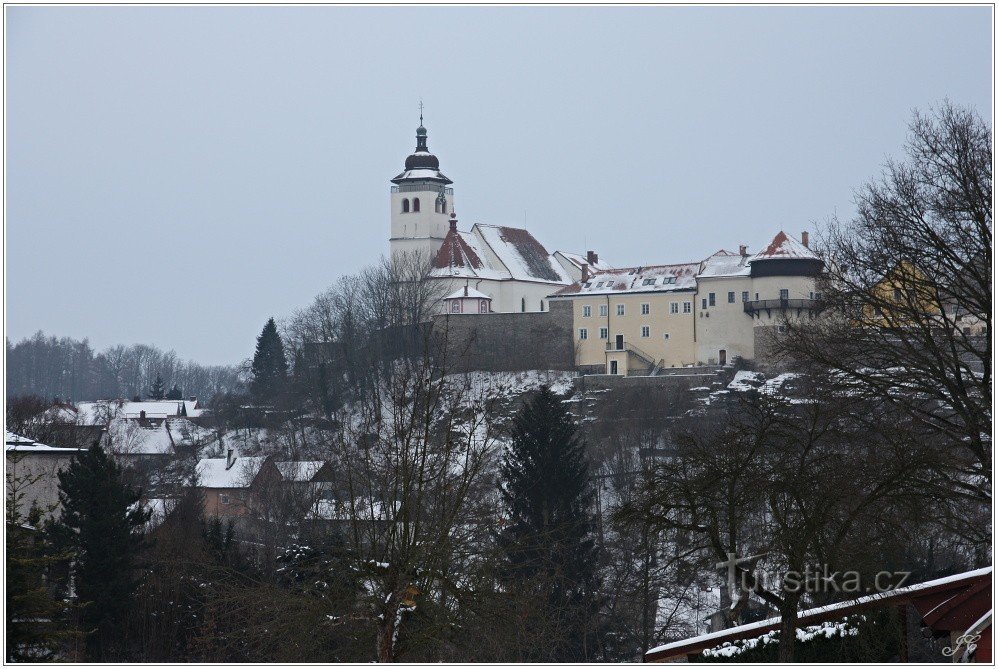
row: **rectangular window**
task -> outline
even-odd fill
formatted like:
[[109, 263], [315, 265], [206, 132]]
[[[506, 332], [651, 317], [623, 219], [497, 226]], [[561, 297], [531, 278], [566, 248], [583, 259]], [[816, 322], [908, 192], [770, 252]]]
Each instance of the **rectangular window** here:
[[706, 309], [707, 307], [707, 298], [702, 298], [702, 309]]
[[709, 300], [709, 306], [713, 307], [714, 306], [716, 305], [716, 297], [715, 293], [712, 292], [708, 294]]
[[586, 328], [581, 328], [579, 331], [579, 339], [582, 340], [587, 340], [588, 338], [588, 333]]
[[582, 316], [587, 318], [592, 316], [591, 315], [592, 311], [590, 305], [587, 305], [583, 306], [583, 311]]
[[747, 291], [743, 291], [741, 295], [742, 295], [742, 302], [748, 302], [749, 300], [749, 292]]
[[728, 295], [728, 303], [734, 303], [735, 301], [735, 292], [729, 290]]
[[683, 304], [683, 312], [684, 314], [688, 314], [692, 312], [692, 302], [690, 301], [685, 301]]
[[668, 341], [670, 337], [670, 334], [665, 332], [663, 336], [664, 340]]
[[220, 494], [219, 496], [219, 500], [221, 504], [225, 505], [229, 505], [230, 503], [230, 499], [228, 495], [224, 494]]
[[779, 296], [781, 300], [785, 300], [789, 299], [789, 290], [787, 289], [780, 289], [779, 294]]
[[755, 294], [755, 300], [758, 301], [759, 299], [759, 294], [757, 291]]
[[456, 300], [454, 300], [451, 305], [451, 313], [461, 313], [461, 305], [460, 301]]
[[650, 312], [650, 304], [648, 303], [642, 303], [641, 306], [641, 314], [644, 315], [648, 315]]
[[641, 336], [642, 338], [646, 338], [650, 337], [650, 327], [648, 326], [641, 326]]
[[[489, 304], [487, 300], [480, 300], [480, 313], [489, 313]], [[541, 305], [543, 310], [543, 302]]]
[[670, 305], [670, 314], [678, 314], [679, 312], [679, 303], [677, 302], [671, 302]]
[[902, 290], [899, 288], [894, 288], [893, 292], [894, 296], [894, 301], [897, 302], [901, 302], [903, 299]]
[[625, 305], [623, 304], [618, 304], [616, 307], [616, 314], [619, 316], [623, 316], [625, 313]]
[[604, 327], [601, 327], [599, 333], [600, 331], [600, 340], [604, 340], [608, 339], [608, 328]]
[[817, 300], [821, 300], [821, 293], [819, 292], [815, 292], [814, 295], [814, 299]]
[[607, 316], [607, 305], [600, 305], [599, 308], [599, 315], [604, 317]]

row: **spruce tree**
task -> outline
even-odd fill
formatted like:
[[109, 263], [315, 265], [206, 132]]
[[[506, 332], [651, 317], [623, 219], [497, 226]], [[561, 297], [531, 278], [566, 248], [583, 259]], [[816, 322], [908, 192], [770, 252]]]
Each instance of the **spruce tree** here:
[[170, 391], [165, 395], [165, 399], [170, 400], [183, 400], [183, 395], [182, 391], [175, 383]]
[[33, 505], [26, 514], [23, 509], [26, 488], [39, 480], [40, 476], [20, 473], [17, 467], [17, 456], [8, 454], [6, 481], [6, 662], [37, 662], [72, 659], [67, 654], [68, 644], [75, 636], [66, 618], [70, 606], [56, 598], [46, 582], [46, 572], [68, 556], [56, 554], [39, 527], [43, 510]]
[[545, 385], [514, 419], [511, 445], [504, 455], [501, 471], [503, 481], [502, 494], [508, 524], [498, 538], [506, 559], [506, 581], [510, 590], [526, 595], [531, 602], [529, 613], [556, 631], [555, 637], [547, 640], [541, 653], [525, 659], [536, 661], [580, 661], [592, 659], [596, 654], [595, 620], [598, 584], [596, 572], [597, 554], [593, 537], [594, 523], [592, 509], [594, 495], [583, 445], [578, 435], [574, 419], [561, 403], [561, 399]]
[[288, 366], [282, 341], [278, 332], [272, 316], [267, 322], [258, 338], [251, 369], [253, 377], [250, 386], [251, 393], [256, 401], [267, 404], [273, 404], [284, 390], [287, 382]]
[[148, 394], [148, 399], [155, 400], [162, 400], [165, 396], [165, 384], [161, 376], [158, 374]]
[[59, 498], [64, 510], [55, 530], [75, 553], [74, 572], [77, 596], [82, 608], [80, 620], [84, 635], [87, 660], [96, 662], [114, 659], [115, 643], [120, 641], [133, 601], [133, 596], [138, 583], [136, 576], [136, 557], [145, 542], [141, 530], [151, 514], [138, 504], [141, 494], [123, 482], [121, 469], [97, 444], [73, 460], [67, 469], [59, 473]]

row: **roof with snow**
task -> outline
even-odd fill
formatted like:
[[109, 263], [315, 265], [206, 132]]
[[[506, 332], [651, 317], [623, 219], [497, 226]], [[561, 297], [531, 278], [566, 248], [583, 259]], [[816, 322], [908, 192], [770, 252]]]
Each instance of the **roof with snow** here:
[[232, 489], [249, 488], [267, 458], [263, 456], [253, 456], [249, 457], [237, 456], [231, 467], [227, 467], [227, 458], [205, 458], [198, 461], [196, 468], [200, 488], [225, 489]]
[[57, 454], [59, 453], [72, 454], [76, 453], [84, 449], [56, 447], [50, 446], [8, 431], [5, 431], [5, 450], [22, 453], [40, 453]]
[[412, 180], [426, 180], [446, 185], [453, 182], [439, 171], [439, 159], [429, 151], [427, 145], [427, 129], [421, 123], [416, 132], [417, 145], [415, 151], [406, 158], [404, 171], [390, 181], [397, 184]]
[[700, 278], [742, 276], [750, 276], [749, 257], [721, 249], [701, 262], [699, 274]]
[[590, 263], [586, 255], [579, 254], [561, 251], [555, 251], [553, 255], [560, 255], [580, 270], [587, 266], [594, 270], [600, 271], [604, 271], [613, 269], [610, 265], [604, 262], [600, 262]]
[[790, 237], [785, 232], [780, 231], [766, 248], [750, 258], [749, 263], [755, 262], [760, 260], [791, 259], [820, 260], [819, 256], [802, 243]]
[[596, 273], [585, 282], [577, 282], [555, 293], [552, 297], [571, 297], [582, 295], [690, 291], [695, 290], [698, 262], [681, 264], [626, 268]]
[[275, 462], [274, 464], [285, 481], [300, 482], [306, 482], [312, 479], [324, 465], [324, 461], [285, 461], [283, 462]]
[[475, 289], [468, 286], [465, 286], [442, 298], [443, 300], [460, 299], [469, 298], [486, 299], [491, 300], [491, 297]]
[[160, 419], [186, 415], [189, 419], [203, 416], [203, 409], [199, 408], [197, 399], [189, 400], [151, 400], [147, 401], [103, 400], [88, 402], [81, 402], [76, 405], [77, 415], [76, 422], [81, 425], [103, 425], [113, 418], [139, 419], [144, 411], [146, 419]]
[[513, 280], [560, 284], [568, 284], [572, 280], [558, 261], [525, 229], [476, 223], [470, 232], [460, 232], [456, 227], [457, 221], [452, 218], [450, 229], [432, 262], [431, 277], [460, 277], [499, 280]]

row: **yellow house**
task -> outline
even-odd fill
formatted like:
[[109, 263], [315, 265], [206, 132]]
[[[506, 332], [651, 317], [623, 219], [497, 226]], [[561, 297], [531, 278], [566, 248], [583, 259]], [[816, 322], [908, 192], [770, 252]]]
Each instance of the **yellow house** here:
[[577, 367], [584, 373], [623, 375], [655, 374], [663, 368], [730, 364], [737, 358], [754, 359], [758, 333], [768, 330], [778, 330], [786, 318], [811, 317], [819, 309], [820, 299], [814, 283], [823, 268], [823, 261], [808, 247], [806, 231], [799, 242], [780, 231], [766, 248], [751, 256], [743, 245], [737, 253], [721, 250], [700, 262], [627, 268], [596, 272], [548, 297], [552, 301], [571, 301]]

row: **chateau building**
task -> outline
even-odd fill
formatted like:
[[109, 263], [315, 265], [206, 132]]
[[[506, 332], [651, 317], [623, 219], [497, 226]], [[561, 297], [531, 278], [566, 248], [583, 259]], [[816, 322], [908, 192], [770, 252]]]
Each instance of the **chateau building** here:
[[[392, 178], [390, 255], [413, 254], [429, 264], [428, 280], [440, 282], [440, 294], [448, 297], [441, 300], [440, 311], [488, 308], [489, 312], [531, 312], [546, 311], [550, 294], [581, 279], [583, 272], [604, 269], [595, 253], [590, 252], [585, 256], [562, 252], [551, 253], [526, 229], [477, 223], [467, 231], [459, 230], [455, 209], [453, 183], [440, 169], [439, 159], [428, 150], [427, 133], [421, 119], [416, 134], [416, 151], [406, 158], [403, 172]], [[466, 287], [483, 296], [474, 301], [453, 299], [454, 293]]]
[[751, 256], [743, 245], [738, 253], [722, 250], [699, 262], [598, 271], [549, 296], [552, 301], [570, 302], [578, 367], [584, 371], [619, 375], [655, 373], [662, 368], [707, 364], [730, 364], [736, 357], [754, 359], [760, 342], [786, 318], [810, 317], [819, 306], [814, 281], [823, 268], [823, 261], [809, 248], [806, 231], [799, 242], [781, 231], [765, 249]]

